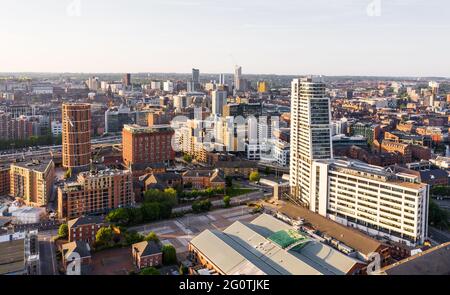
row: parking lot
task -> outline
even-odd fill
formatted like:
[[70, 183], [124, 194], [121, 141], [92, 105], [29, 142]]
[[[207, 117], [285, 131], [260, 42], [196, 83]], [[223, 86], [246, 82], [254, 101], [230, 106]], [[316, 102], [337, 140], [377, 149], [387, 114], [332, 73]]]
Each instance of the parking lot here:
[[234, 208], [217, 210], [199, 215], [190, 214], [180, 218], [158, 222], [142, 226], [134, 227], [131, 229], [138, 231], [140, 233], [145, 235], [152, 231], [158, 235], [163, 244], [171, 244], [175, 247], [181, 259], [188, 249], [188, 244], [191, 239], [206, 229], [215, 230], [222, 230], [238, 220], [245, 222], [251, 221], [257, 217], [257, 215], [251, 215], [251, 208], [244, 206], [240, 206]]

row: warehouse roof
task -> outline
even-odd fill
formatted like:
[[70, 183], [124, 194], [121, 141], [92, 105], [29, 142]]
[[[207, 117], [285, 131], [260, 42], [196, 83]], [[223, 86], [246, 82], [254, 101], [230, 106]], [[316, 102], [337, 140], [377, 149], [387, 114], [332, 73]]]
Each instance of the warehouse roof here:
[[377, 252], [383, 245], [382, 243], [354, 229], [349, 228], [322, 216], [305, 208], [288, 203], [279, 210], [279, 211], [291, 218], [302, 218], [306, 221], [311, 224], [313, 228], [334, 238], [344, 243], [350, 247], [367, 256], [373, 252]]
[[450, 242], [448, 242], [427, 250], [421, 253], [381, 269], [381, 274], [394, 275], [424, 275], [422, 274], [431, 275], [450, 275]]
[[[191, 244], [222, 272], [229, 275], [241, 274], [250, 275], [264, 274], [271, 275], [287, 275], [291, 274], [300, 275], [324, 275], [346, 274], [352, 272], [357, 265], [362, 263], [328, 246], [299, 233], [293, 234], [293, 229], [288, 225], [269, 215], [264, 214], [250, 223], [244, 223], [237, 221], [222, 232], [206, 230], [192, 240]], [[280, 245], [275, 237], [289, 237]]]
[[23, 239], [19, 239], [21, 240], [16, 240], [4, 242], [0, 243], [0, 275], [5, 274], [10, 274], [19, 272], [24, 271], [25, 267], [24, 252], [25, 244]]

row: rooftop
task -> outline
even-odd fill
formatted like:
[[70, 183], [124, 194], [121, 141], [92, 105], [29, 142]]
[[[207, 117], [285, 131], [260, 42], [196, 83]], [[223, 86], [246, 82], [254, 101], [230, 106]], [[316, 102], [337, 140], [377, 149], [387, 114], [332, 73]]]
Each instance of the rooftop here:
[[75, 241], [73, 242], [67, 243], [62, 245], [62, 250], [66, 258], [71, 257], [69, 256], [73, 253], [78, 253], [80, 256], [82, 258], [91, 256], [90, 252], [90, 248], [88, 244], [86, 242], [82, 241]]
[[68, 221], [68, 226], [69, 228], [83, 225], [94, 224], [100, 224], [105, 223], [104, 218], [101, 216], [84, 216], [74, 219]]
[[16, 162], [11, 165], [12, 167], [16, 166], [17, 167], [25, 168], [34, 171], [41, 172], [41, 173], [45, 172], [48, 167], [53, 161], [52, 159], [48, 159], [44, 160], [35, 160], [24, 162]]
[[20, 272], [24, 270], [25, 266], [24, 254], [25, 244], [23, 239], [19, 239], [21, 240], [16, 240], [4, 242], [0, 243], [0, 275], [4, 274], [8, 274]]
[[379, 271], [383, 274], [392, 275], [424, 275], [422, 274], [431, 275], [450, 275], [450, 242], [448, 242], [427, 250], [423, 252], [386, 267], [385, 267]]
[[143, 257], [161, 253], [161, 246], [157, 243], [153, 241], [144, 241], [132, 245], [132, 248], [137, 252], [140, 257]]
[[173, 130], [170, 125], [154, 125], [150, 127], [137, 125], [138, 124], [133, 124], [129, 125], [124, 125], [123, 131], [124, 130], [125, 130], [133, 134], [144, 133], [149, 133], [162, 132], [173, 131]]
[[313, 228], [332, 237], [333, 238], [342, 242], [348, 246], [356, 250], [366, 256], [373, 252], [377, 252], [382, 247], [382, 243], [366, 235], [365, 235], [354, 229], [349, 228], [302, 207], [288, 203], [279, 210], [279, 211], [291, 218], [295, 219], [302, 218], [306, 221], [311, 224]]
[[263, 214], [250, 223], [236, 222], [227, 228], [223, 232], [206, 230], [192, 240], [191, 245], [197, 249], [222, 272], [228, 275], [242, 274], [247, 275], [290, 275], [343, 275], [352, 271], [361, 262], [346, 255], [322, 243], [308, 238], [283, 222], [269, 215]]

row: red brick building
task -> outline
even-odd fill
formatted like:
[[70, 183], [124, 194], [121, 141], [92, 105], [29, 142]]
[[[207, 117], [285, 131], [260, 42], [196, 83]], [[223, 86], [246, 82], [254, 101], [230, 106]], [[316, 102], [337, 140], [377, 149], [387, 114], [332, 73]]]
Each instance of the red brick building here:
[[66, 272], [69, 266], [72, 261], [76, 261], [79, 259], [81, 274], [86, 274], [87, 267], [92, 263], [90, 249], [89, 245], [85, 242], [81, 241], [75, 241], [69, 243], [63, 244], [61, 248], [62, 259], [62, 263]]
[[74, 219], [68, 221], [68, 232], [69, 234], [68, 238], [69, 242], [78, 241], [83, 241], [88, 243], [92, 245], [95, 241], [95, 237], [99, 229], [108, 225], [101, 216], [85, 216]]
[[144, 242], [137, 243], [132, 245], [132, 252], [133, 262], [138, 269], [149, 267], [153, 267], [157, 266], [162, 265], [162, 256], [163, 256], [160, 244], [153, 241], [142, 241]]
[[191, 184], [194, 189], [218, 188], [225, 188], [225, 181], [222, 173], [217, 169], [215, 170], [192, 170], [185, 172], [182, 176], [184, 184]]
[[134, 197], [132, 176], [130, 171], [126, 170], [109, 169], [92, 172], [84, 172], [79, 174], [77, 182], [67, 183], [62, 187], [58, 187], [58, 217], [71, 219], [90, 214], [106, 213], [110, 210], [122, 207], [128, 207], [133, 205], [135, 201]]
[[124, 163], [127, 167], [141, 164], [164, 163], [173, 161], [175, 157], [175, 153], [172, 147], [172, 137], [174, 134], [174, 130], [167, 125], [157, 125], [150, 127], [143, 127], [136, 125], [125, 125], [123, 131], [123, 159]]

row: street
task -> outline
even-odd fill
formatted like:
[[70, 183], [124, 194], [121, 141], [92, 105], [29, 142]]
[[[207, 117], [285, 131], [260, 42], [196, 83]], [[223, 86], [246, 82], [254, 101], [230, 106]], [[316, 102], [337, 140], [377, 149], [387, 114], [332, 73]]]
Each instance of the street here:
[[57, 268], [57, 264], [55, 250], [55, 246], [52, 239], [52, 236], [55, 236], [57, 233], [56, 229], [51, 231], [43, 232], [39, 232], [39, 243], [40, 261], [41, 275], [55, 275], [58, 273]]
[[[258, 192], [253, 192], [245, 195], [237, 196], [231, 199], [231, 205], [237, 205], [244, 204], [249, 201], [253, 201], [261, 199], [264, 197], [262, 192], [260, 191], [256, 191]], [[172, 209], [174, 213], [184, 212], [192, 210], [192, 205], [185, 205], [187, 206], [183, 206]], [[223, 206], [223, 200], [214, 200], [216, 201], [212, 201], [213, 208], [214, 207]]]

